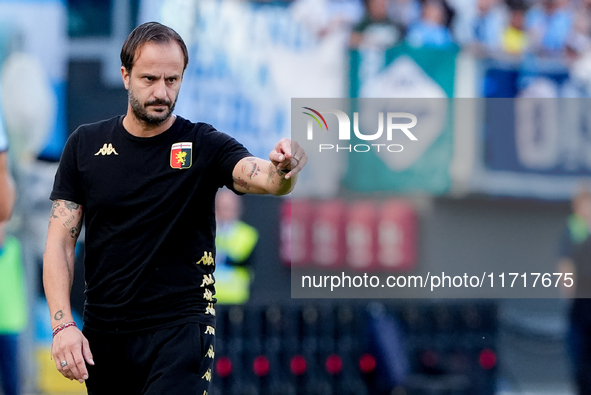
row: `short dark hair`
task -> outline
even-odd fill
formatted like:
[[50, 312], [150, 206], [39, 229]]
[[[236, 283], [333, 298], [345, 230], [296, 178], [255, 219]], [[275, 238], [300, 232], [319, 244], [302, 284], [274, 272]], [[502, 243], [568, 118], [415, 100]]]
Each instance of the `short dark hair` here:
[[170, 43], [174, 41], [178, 43], [183, 53], [184, 59], [184, 71], [188, 63], [188, 50], [183, 40], [179, 34], [171, 28], [156, 22], [147, 22], [136, 27], [127, 38], [122, 47], [120, 57], [122, 65], [130, 73], [135, 60], [136, 53], [142, 46], [148, 42], [154, 42], [160, 44]]

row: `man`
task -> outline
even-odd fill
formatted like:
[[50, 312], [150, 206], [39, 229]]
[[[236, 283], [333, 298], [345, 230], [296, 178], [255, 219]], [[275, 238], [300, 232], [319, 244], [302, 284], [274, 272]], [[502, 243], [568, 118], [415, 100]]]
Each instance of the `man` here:
[[571, 361], [577, 395], [591, 395], [591, 378], [589, 374], [591, 367], [591, 298], [591, 236], [591, 190], [587, 184], [581, 184], [572, 199], [572, 214], [568, 217], [565, 228], [560, 241], [558, 271], [565, 275], [563, 291], [565, 296], [573, 298], [568, 318], [570, 326], [567, 338], [567, 347]]
[[388, 1], [384, 0], [365, 0], [365, 15], [358, 23], [354, 25], [351, 33], [349, 45], [353, 48], [363, 48], [386, 49], [392, 47], [403, 39], [404, 35], [404, 28], [397, 22], [391, 19], [388, 14]]
[[9, 171], [7, 149], [8, 151], [8, 139], [4, 127], [2, 116], [0, 112], [0, 222], [6, 221], [10, 218], [15, 200], [15, 189], [13, 181]]
[[[58, 370], [67, 378], [86, 382], [88, 394], [207, 394], [212, 375], [215, 327], [214, 269], [215, 265], [214, 245], [215, 227], [214, 202], [216, 191], [224, 185], [238, 193], [266, 193], [281, 195], [291, 191], [307, 157], [302, 148], [287, 139], [279, 141], [266, 160], [252, 157], [246, 149], [232, 138], [203, 123], [195, 124], [172, 114], [188, 59], [186, 46], [178, 34], [166, 26], [152, 22], [137, 27], [125, 41], [121, 53], [123, 82], [128, 92], [128, 107], [126, 115], [78, 128], [70, 137], [64, 149], [50, 199], [54, 201], [50, 217], [43, 276], [54, 335], [52, 354]], [[70, 307], [70, 288], [73, 276], [75, 244], [85, 218], [85, 259], [86, 301], [83, 333], [74, 325]]]
[[[23, 308], [22, 299], [23, 284], [11, 276], [9, 281], [5, 281], [5, 286], [0, 290], [14, 290], [18, 292], [9, 296], [7, 292], [0, 292], [0, 308], [0, 312], [5, 313], [4, 320], [0, 322], [0, 387], [8, 395], [20, 393], [20, 388], [18, 362], [18, 334], [24, 327], [24, 315], [20, 313], [19, 308]], [[17, 270], [22, 269], [19, 252], [18, 261], [14, 252], [18, 243], [15, 238], [10, 238], [8, 243], [4, 244], [4, 230], [6, 222], [10, 219], [15, 200], [15, 187], [8, 167], [8, 139], [5, 130], [0, 106], [0, 270], [0, 274], [4, 274], [0, 280], [7, 280], [10, 274], [18, 275]], [[4, 311], [9, 309], [14, 308], [12, 315]]]
[[257, 229], [240, 220], [242, 210], [240, 198], [230, 190], [224, 188], [217, 193], [215, 205], [216, 209], [216, 222], [217, 226], [215, 242], [216, 246], [216, 293], [217, 303], [226, 304], [242, 304], [247, 302], [250, 296], [251, 268], [251, 258], [259, 237]]
[[0, 224], [0, 393], [7, 395], [22, 395], [21, 381], [22, 377], [19, 354], [19, 336], [25, 328], [27, 323], [27, 310], [25, 281], [20, 242], [16, 238], [5, 233], [6, 222]]

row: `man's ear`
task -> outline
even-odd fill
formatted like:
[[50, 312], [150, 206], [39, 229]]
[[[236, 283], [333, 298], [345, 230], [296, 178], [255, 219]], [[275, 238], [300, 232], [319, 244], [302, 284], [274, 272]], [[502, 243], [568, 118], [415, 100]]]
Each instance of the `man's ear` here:
[[121, 66], [121, 69], [122, 79], [126, 90], [130, 89], [129, 88], [129, 84], [130, 74], [124, 66]]

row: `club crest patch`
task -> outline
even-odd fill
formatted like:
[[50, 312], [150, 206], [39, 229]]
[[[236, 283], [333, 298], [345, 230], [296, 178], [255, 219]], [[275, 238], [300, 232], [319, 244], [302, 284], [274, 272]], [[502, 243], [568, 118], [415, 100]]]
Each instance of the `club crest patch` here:
[[192, 163], [192, 142], [180, 142], [172, 145], [171, 150], [170, 162], [170, 166], [175, 169], [187, 169], [191, 167]]

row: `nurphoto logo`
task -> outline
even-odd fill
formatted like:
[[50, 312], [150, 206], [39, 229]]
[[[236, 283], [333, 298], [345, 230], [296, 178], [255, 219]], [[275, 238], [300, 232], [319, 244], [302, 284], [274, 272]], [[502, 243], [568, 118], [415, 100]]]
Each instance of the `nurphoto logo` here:
[[[402, 132], [406, 137], [412, 141], [418, 140], [416, 136], [409, 130], [417, 125], [417, 117], [411, 113], [403, 112], [387, 112], [384, 118], [384, 112], [378, 112], [378, 131], [372, 134], [365, 134], [360, 131], [359, 124], [359, 112], [353, 112], [353, 130], [354, 134], [359, 140], [376, 142], [369, 144], [350, 144], [346, 145], [319, 143], [319, 152], [329, 151], [366, 152], [374, 150], [378, 152], [382, 150], [395, 153], [403, 151], [404, 147], [400, 144], [391, 143], [396, 130]], [[317, 123], [321, 131], [329, 131], [327, 122], [322, 114], [333, 114], [337, 117], [338, 125], [338, 141], [351, 141], [351, 124], [349, 116], [343, 111], [335, 109], [317, 110], [307, 107], [303, 107], [306, 111], [302, 112], [310, 117], [307, 123], [307, 140], [314, 140], [314, 120]], [[384, 123], [386, 123], [386, 130], [385, 143], [377, 143], [377, 140], [385, 141], [382, 137], [384, 130]], [[400, 120], [406, 120], [406, 122], [400, 122]]]

